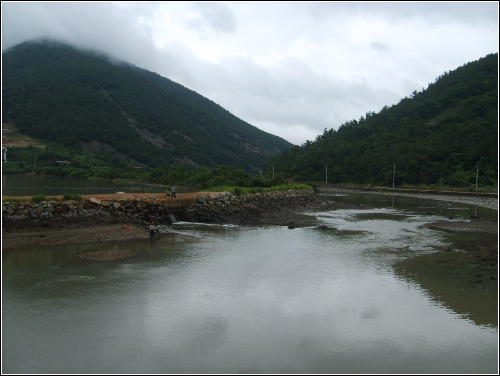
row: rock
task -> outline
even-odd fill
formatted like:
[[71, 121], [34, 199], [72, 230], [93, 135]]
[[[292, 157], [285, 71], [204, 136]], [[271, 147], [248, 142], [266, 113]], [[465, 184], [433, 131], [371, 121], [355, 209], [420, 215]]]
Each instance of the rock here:
[[88, 199], [88, 201], [97, 205], [101, 205], [101, 200], [92, 197]]

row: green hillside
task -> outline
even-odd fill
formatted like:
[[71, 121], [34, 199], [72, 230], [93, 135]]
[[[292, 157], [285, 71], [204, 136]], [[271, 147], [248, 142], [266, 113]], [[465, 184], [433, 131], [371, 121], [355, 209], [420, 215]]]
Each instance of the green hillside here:
[[3, 54], [2, 79], [2, 102], [3, 122], [11, 124], [22, 134], [36, 139], [58, 144], [63, 148], [70, 148], [76, 154], [85, 154], [88, 160], [99, 159], [112, 166], [126, 163], [154, 167], [164, 164], [182, 164], [193, 167], [207, 167], [219, 165], [237, 165], [248, 171], [255, 171], [273, 155], [289, 148], [293, 145], [277, 136], [266, 133], [234, 116], [210, 100], [168, 79], [126, 63], [118, 63], [94, 52], [78, 50], [72, 47], [54, 42], [26, 42], [10, 49]]
[[444, 185], [454, 187], [465, 187], [475, 185], [477, 172], [479, 168], [479, 185], [493, 187], [498, 184], [498, 54], [491, 54], [479, 60], [467, 64], [438, 78], [423, 91], [415, 92], [392, 107], [385, 107], [377, 113], [368, 113], [358, 121], [354, 120], [344, 124], [337, 130], [326, 130], [314, 140], [286, 151], [272, 160], [275, 170], [288, 177], [303, 181], [307, 180], [334, 183], [353, 183], [391, 186], [395, 175], [395, 185]]

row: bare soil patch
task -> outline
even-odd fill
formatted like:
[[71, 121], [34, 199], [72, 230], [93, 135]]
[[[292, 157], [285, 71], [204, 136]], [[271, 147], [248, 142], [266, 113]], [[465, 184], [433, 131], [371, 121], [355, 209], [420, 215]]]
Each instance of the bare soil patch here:
[[131, 226], [133, 230], [127, 229], [123, 229], [122, 224], [99, 224], [91, 223], [87, 225], [84, 223], [80, 224], [74, 224], [63, 227], [43, 227], [18, 229], [10, 232], [2, 230], [2, 248], [4, 251], [18, 248], [70, 244], [74, 244], [117, 240], [125, 240], [141, 238], [149, 238], [149, 230], [142, 226]]
[[22, 147], [26, 148], [30, 146], [38, 147], [43, 149], [46, 146], [36, 142], [34, 140], [27, 136], [22, 135], [5, 133], [6, 134], [2, 134], [2, 146], [9, 147]]

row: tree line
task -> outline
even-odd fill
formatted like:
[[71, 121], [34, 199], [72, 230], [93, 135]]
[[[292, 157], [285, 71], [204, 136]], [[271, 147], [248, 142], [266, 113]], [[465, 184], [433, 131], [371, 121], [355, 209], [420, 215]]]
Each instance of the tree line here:
[[267, 166], [268, 172], [272, 166], [286, 176], [301, 181], [309, 180], [336, 183], [352, 183], [391, 186], [394, 182], [396, 186], [409, 185], [443, 185], [455, 187], [465, 187], [474, 185], [479, 175], [478, 184], [485, 187], [498, 186], [498, 54], [492, 54], [440, 76], [424, 90], [413, 93], [392, 107], [385, 106], [378, 113], [370, 112], [358, 120], [352, 120], [341, 125], [338, 130], [327, 129], [313, 141], [308, 141], [272, 158]]

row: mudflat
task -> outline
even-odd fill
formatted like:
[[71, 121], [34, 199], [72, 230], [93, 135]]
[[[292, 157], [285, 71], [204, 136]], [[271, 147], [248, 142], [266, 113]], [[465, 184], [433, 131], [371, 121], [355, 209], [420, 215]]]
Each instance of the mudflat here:
[[[128, 224], [132, 229], [124, 229], [123, 224], [115, 221], [108, 222], [96, 222], [68, 223], [45, 227], [41, 226], [5, 231], [2, 226], [2, 251], [8, 251], [26, 247], [81, 243], [142, 238], [149, 238], [149, 231], [147, 227], [140, 224]], [[479, 219], [468, 221], [452, 222], [440, 221], [426, 225], [436, 229], [444, 230], [486, 233], [493, 236], [486, 236], [481, 244], [462, 244], [461, 246], [472, 252], [476, 250], [481, 252], [485, 259], [492, 263], [498, 264], [498, 237], [493, 235], [498, 235], [498, 221], [487, 221]], [[392, 194], [454, 202], [476, 205], [498, 210], [498, 199], [494, 197], [447, 195], [436, 195], [412, 193], [372, 192], [378, 194]], [[280, 224], [293, 223], [299, 228], [301, 219], [308, 219], [293, 210], [283, 210], [279, 215], [279, 219], [271, 220], [277, 216], [275, 212], [263, 217], [263, 223], [272, 224]], [[148, 194], [137, 193], [120, 195], [122, 197], [127, 196], [150, 199], [158, 194]], [[99, 195], [98, 199], [114, 199], [117, 195]], [[200, 194], [193, 193], [188, 195], [193, 197]], [[178, 194], [178, 199], [182, 198], [185, 194]], [[322, 192], [332, 192], [332, 190], [322, 190]], [[157, 233], [157, 237], [161, 237], [162, 233]]]

